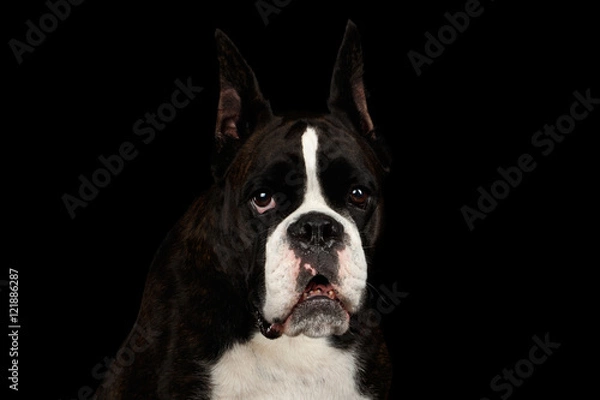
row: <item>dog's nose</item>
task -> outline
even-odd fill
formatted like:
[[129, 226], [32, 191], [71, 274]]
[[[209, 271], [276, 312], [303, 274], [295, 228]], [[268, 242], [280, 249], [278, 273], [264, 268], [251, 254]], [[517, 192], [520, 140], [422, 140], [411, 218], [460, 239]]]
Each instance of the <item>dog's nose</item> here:
[[303, 248], [316, 247], [325, 249], [329, 249], [342, 241], [343, 233], [343, 226], [333, 218], [322, 213], [316, 212], [310, 212], [302, 216], [288, 227], [288, 235], [299, 243]]

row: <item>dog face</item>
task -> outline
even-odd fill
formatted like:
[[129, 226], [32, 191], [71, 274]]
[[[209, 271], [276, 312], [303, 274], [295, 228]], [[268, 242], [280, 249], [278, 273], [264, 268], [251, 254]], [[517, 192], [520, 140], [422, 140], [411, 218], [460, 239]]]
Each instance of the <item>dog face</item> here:
[[262, 333], [271, 339], [281, 335], [319, 337], [344, 334], [349, 328], [350, 318], [361, 311], [366, 295], [369, 249], [373, 248], [380, 229], [382, 215], [381, 186], [388, 162], [367, 110], [362, 75], [362, 56], [356, 27], [349, 22], [334, 70], [329, 101], [330, 114], [315, 117], [295, 118], [274, 116], [259, 90], [254, 75], [233, 44], [221, 32], [217, 33], [221, 79], [221, 89], [217, 122], [217, 155], [213, 169], [216, 179], [222, 183], [225, 195], [225, 212], [231, 220], [228, 225], [237, 228], [231, 231], [245, 246], [237, 263], [244, 272], [251, 304], [255, 307]]

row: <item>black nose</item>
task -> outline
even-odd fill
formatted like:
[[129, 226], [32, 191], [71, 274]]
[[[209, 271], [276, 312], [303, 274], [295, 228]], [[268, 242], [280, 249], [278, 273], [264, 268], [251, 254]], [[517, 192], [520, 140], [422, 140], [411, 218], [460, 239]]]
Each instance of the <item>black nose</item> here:
[[291, 238], [295, 239], [300, 246], [305, 249], [311, 247], [317, 247], [325, 249], [329, 249], [342, 242], [343, 232], [343, 226], [333, 218], [324, 214], [316, 212], [310, 212], [302, 216], [288, 227], [288, 234]]

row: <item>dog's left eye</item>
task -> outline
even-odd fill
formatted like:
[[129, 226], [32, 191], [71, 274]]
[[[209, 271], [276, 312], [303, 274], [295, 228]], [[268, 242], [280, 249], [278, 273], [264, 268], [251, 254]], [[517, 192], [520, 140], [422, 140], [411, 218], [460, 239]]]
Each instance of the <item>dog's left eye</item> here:
[[251, 202], [256, 211], [260, 214], [262, 214], [267, 211], [275, 207], [276, 203], [273, 197], [273, 194], [269, 190], [263, 189], [265, 190], [260, 190], [255, 193], [252, 197]]
[[359, 208], [366, 208], [370, 195], [367, 189], [363, 187], [358, 186], [352, 188], [349, 193], [348, 197], [348, 201], [355, 206]]

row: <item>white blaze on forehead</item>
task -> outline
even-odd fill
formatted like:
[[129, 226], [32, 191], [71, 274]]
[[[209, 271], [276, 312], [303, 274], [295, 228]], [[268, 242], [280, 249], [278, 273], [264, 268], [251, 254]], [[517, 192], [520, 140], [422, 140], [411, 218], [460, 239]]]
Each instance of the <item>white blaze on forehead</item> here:
[[306, 175], [306, 200], [325, 203], [325, 201], [322, 196], [319, 183], [317, 170], [318, 170], [317, 154], [318, 146], [318, 137], [313, 127], [308, 127], [302, 137], [302, 146]]
[[266, 255], [265, 268], [265, 303], [263, 307], [263, 315], [267, 321], [272, 322], [286, 317], [298, 300], [297, 281], [301, 268], [308, 269], [313, 276], [317, 274], [319, 267], [315, 265], [303, 265], [292, 249], [287, 232], [289, 227], [303, 215], [309, 212], [318, 212], [331, 217], [342, 225], [344, 233], [347, 237], [344, 241], [344, 247], [338, 254], [340, 265], [338, 276], [340, 283], [335, 287], [339, 292], [340, 297], [346, 300], [349, 311], [353, 312], [360, 305], [362, 293], [366, 286], [367, 265], [359, 232], [353, 220], [340, 214], [329, 206], [323, 196], [318, 175], [318, 154], [319, 144], [318, 135], [315, 129], [308, 126], [301, 138], [302, 152], [304, 160], [306, 177], [304, 198], [300, 206], [290, 214], [272, 231], [267, 239], [265, 251]]

